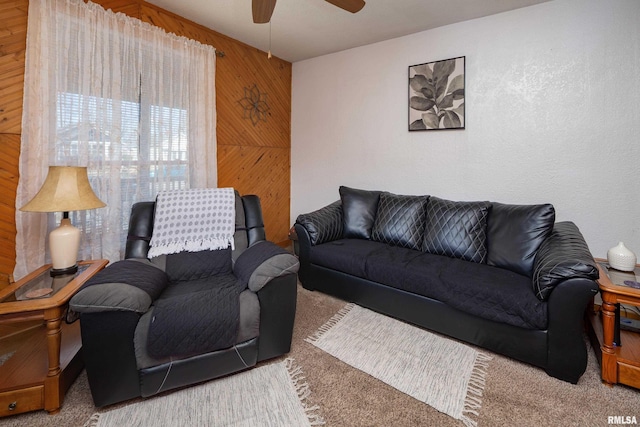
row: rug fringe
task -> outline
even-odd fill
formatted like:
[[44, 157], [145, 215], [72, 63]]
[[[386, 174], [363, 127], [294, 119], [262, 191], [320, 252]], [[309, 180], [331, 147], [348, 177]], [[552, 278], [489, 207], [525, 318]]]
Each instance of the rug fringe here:
[[478, 352], [474, 364], [469, 380], [466, 397], [464, 403], [463, 413], [460, 419], [467, 427], [476, 427], [478, 422], [471, 418], [470, 415], [477, 417], [481, 408], [483, 391], [486, 384], [486, 380], [487, 370], [489, 366], [489, 362], [493, 358], [486, 354]]
[[326, 333], [334, 326], [338, 323], [351, 311], [355, 304], [353, 303], [348, 303], [341, 309], [323, 325], [314, 333], [310, 336], [304, 339], [304, 341], [309, 343], [314, 344], [320, 340], [325, 333]]
[[285, 361], [285, 365], [298, 396], [311, 426], [324, 425], [326, 421], [316, 412], [321, 408], [317, 405], [311, 405], [310, 400], [311, 391], [308, 384], [305, 380], [306, 378], [303, 374], [301, 367], [295, 364], [295, 360], [292, 358], [287, 358]]
[[97, 427], [99, 422], [100, 416], [102, 414], [98, 413], [94, 413], [84, 425], [83, 427]]
[[464, 415], [459, 419], [461, 420], [466, 427], [477, 427], [477, 422], [468, 417]]

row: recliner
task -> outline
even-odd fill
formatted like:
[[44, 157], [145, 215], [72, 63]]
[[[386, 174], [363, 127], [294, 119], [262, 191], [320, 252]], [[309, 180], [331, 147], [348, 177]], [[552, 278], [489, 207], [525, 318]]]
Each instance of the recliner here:
[[[168, 390], [216, 378], [246, 369], [261, 361], [289, 353], [296, 305], [298, 259], [266, 239], [259, 198], [255, 195], [239, 196], [236, 192], [236, 216], [235, 249], [166, 255], [149, 260], [147, 254], [153, 229], [155, 202], [139, 202], [132, 207], [124, 260], [112, 264], [88, 281], [71, 300], [70, 309], [80, 317], [84, 359], [94, 404], [99, 407], [141, 396], [146, 397]], [[224, 348], [217, 348], [212, 344], [219, 334], [191, 323], [207, 318], [210, 326], [214, 328], [215, 318], [211, 308], [221, 293], [238, 294], [239, 314], [237, 331], [220, 330], [226, 337], [219, 339]], [[155, 322], [163, 327], [154, 334], [149, 325]]]

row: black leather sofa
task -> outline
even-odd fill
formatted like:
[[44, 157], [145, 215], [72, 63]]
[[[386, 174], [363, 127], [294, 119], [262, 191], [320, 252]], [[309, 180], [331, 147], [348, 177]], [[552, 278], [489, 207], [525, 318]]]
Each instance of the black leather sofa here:
[[340, 200], [313, 212], [298, 216], [295, 227], [300, 264], [299, 279], [306, 289], [321, 291], [402, 320], [540, 367], [553, 377], [576, 383], [586, 368], [587, 354], [583, 331], [583, 317], [586, 308], [597, 291], [598, 270], [581, 233], [572, 222], [555, 222], [555, 211], [552, 205], [509, 205], [492, 202], [456, 202], [428, 196], [408, 196], [340, 187]]
[[[185, 252], [146, 259], [153, 230], [155, 202], [142, 202], [134, 205], [131, 212], [125, 259], [112, 264], [92, 278], [70, 301], [70, 309], [79, 316], [81, 324], [82, 351], [94, 404], [99, 407], [141, 396], [147, 397], [169, 390], [220, 377], [252, 367], [258, 362], [289, 353], [296, 307], [298, 259], [266, 239], [259, 197], [252, 195], [240, 196], [236, 193], [236, 217], [235, 250]], [[239, 326], [232, 331], [208, 321], [219, 294], [213, 291], [239, 286]], [[165, 322], [167, 329], [158, 331], [152, 343], [150, 323], [158, 321], [158, 309], [174, 306]], [[232, 344], [224, 348], [213, 349], [209, 342], [222, 334]]]

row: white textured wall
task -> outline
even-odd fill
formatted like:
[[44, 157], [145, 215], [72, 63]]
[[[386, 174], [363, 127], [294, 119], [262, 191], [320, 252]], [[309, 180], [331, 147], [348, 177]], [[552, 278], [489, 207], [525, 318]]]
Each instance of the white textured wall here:
[[[555, 1], [374, 44], [293, 64], [291, 214], [292, 221], [301, 213], [311, 211], [339, 198], [338, 186], [385, 190], [401, 194], [429, 194], [453, 200], [489, 200], [507, 203], [554, 203], [558, 220], [572, 220], [580, 227], [594, 256], [606, 257], [606, 251], [620, 240], [640, 256], [640, 0], [557, 0]], [[408, 66], [466, 55], [466, 130], [407, 132]]]

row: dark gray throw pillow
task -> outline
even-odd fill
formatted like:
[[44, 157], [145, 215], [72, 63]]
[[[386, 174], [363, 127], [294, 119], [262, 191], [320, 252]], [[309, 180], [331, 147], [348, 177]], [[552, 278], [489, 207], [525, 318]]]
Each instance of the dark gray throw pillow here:
[[374, 222], [379, 200], [380, 191], [369, 191], [340, 186], [339, 191], [342, 205], [344, 226], [343, 234], [344, 238], [354, 238], [371, 239], [371, 232]]
[[541, 244], [552, 232], [555, 220], [555, 210], [552, 204], [528, 205], [514, 205], [493, 203], [489, 216], [487, 236], [488, 252], [487, 264], [507, 269], [526, 276], [531, 277], [536, 254]]
[[489, 208], [491, 204], [487, 201], [477, 202], [458, 202], [441, 199], [431, 196], [428, 202], [423, 245], [422, 250], [428, 253], [442, 255], [474, 262], [482, 263], [486, 262], [487, 253], [486, 238], [486, 227]]
[[400, 195], [384, 192], [380, 196], [377, 213], [372, 231], [371, 239], [376, 241], [417, 250], [421, 249], [422, 245], [426, 207], [429, 196], [414, 196]]

